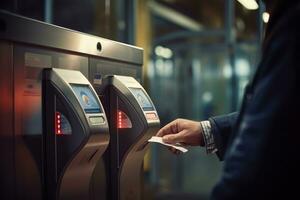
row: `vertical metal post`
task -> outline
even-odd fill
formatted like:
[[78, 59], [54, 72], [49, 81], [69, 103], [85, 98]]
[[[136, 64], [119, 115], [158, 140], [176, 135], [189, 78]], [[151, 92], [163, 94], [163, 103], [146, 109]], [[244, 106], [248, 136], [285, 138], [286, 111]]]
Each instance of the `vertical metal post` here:
[[125, 18], [126, 7], [127, 2], [123, 0], [117, 0], [116, 2], [116, 6], [117, 24], [117, 40], [121, 42], [126, 42], [125, 39], [126, 26], [127, 26]]
[[127, 12], [126, 10], [127, 15], [126, 20], [127, 18], [127, 31], [126, 29], [127, 37], [127, 43], [131, 44], [135, 44], [135, 34], [136, 10], [137, 5], [136, 0], [128, 0], [127, 7]]
[[256, 59], [257, 57], [257, 62], [259, 62], [261, 57], [262, 46], [263, 42], [264, 34], [264, 23], [262, 17], [262, 16], [265, 11], [265, 6], [262, 0], [259, 0], [259, 9], [257, 15], [257, 45], [258, 49], [257, 50], [257, 54]]
[[45, 0], [44, 3], [44, 21], [48, 23], [52, 23], [53, 21], [53, 0]]
[[136, 0], [118, 0], [117, 3], [117, 24], [118, 22], [117, 29], [118, 33], [117, 33], [119, 41], [131, 44], [135, 44], [135, 30], [136, 10]]
[[236, 58], [236, 40], [235, 31], [234, 20], [235, 14], [234, 0], [226, 0], [225, 3], [226, 3], [225, 8], [225, 26], [226, 38], [226, 42], [229, 52], [229, 60], [232, 71], [231, 84], [231, 103], [230, 110], [232, 111], [236, 111], [238, 102], [238, 78], [236, 72], [235, 60]]
[[263, 0], [259, 0], [259, 8], [257, 21], [258, 27], [258, 37], [259, 45], [261, 45], [264, 37], [264, 23], [262, 17], [262, 16], [265, 11], [265, 6], [263, 2], [261, 1]]

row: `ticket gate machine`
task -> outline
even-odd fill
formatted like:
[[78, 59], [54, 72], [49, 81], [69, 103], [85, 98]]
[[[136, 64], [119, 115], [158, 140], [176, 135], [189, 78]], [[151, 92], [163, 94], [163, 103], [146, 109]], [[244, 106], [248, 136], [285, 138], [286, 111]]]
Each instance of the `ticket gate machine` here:
[[109, 141], [108, 125], [104, 110], [100, 102], [96, 93], [87, 79], [78, 71], [59, 69], [44, 69], [44, 84], [43, 89], [44, 95], [43, 104], [45, 133], [44, 138], [45, 152], [46, 156], [45, 163], [45, 179], [46, 199], [50, 200], [63, 199], [81, 200], [82, 199], [90, 199], [90, 182], [96, 164], [106, 149]]
[[[78, 80], [70, 80], [66, 74], [62, 73], [59, 69], [79, 70], [89, 80], [99, 95], [98, 89], [102, 87], [102, 79], [105, 75], [112, 74], [126, 75], [141, 80], [141, 76], [143, 61], [143, 49], [133, 46], [49, 24], [0, 10], [0, 91], [1, 95], [0, 102], [0, 189], [1, 199], [12, 200], [43, 200], [47, 198], [50, 193], [58, 199], [68, 197], [72, 198], [70, 190], [76, 194], [86, 194], [86, 187], [81, 188], [81, 181], [86, 182], [85, 178], [78, 181], [77, 175], [89, 174], [94, 161], [107, 143], [108, 137], [103, 127], [98, 134], [94, 134], [95, 126], [91, 123], [98, 123], [99, 119], [89, 118], [97, 114], [84, 111], [79, 98], [77, 103], [74, 96], [79, 89], [70, 85]], [[100, 194], [90, 196], [89, 200], [106, 199], [106, 176], [103, 155], [97, 164], [91, 180], [101, 184], [90, 187], [91, 194]], [[53, 127], [47, 127], [43, 121], [47, 120], [52, 126], [55, 122], [55, 117], [60, 117], [64, 127], [63, 135], [55, 135], [56, 140], [49, 134]], [[101, 149], [93, 155], [94, 148], [99, 144], [92, 141], [101, 137]], [[80, 160], [83, 171], [77, 172], [77, 161], [82, 156], [82, 164]], [[45, 149], [45, 139], [49, 139], [51, 143]], [[80, 130], [86, 132], [89, 136], [78, 135]], [[49, 95], [51, 102], [45, 101], [45, 95]], [[75, 152], [68, 160], [64, 160], [71, 152]], [[54, 101], [58, 112], [56, 116], [53, 106]], [[45, 109], [50, 116], [42, 117]], [[86, 153], [91, 162], [86, 162], [87, 158], [82, 155]], [[76, 139], [74, 144], [67, 139]], [[68, 123], [72, 124], [72, 135]], [[50, 108], [43, 106], [44, 102], [48, 104]], [[61, 93], [62, 88], [68, 94]], [[65, 96], [71, 97], [72, 101], [68, 100]], [[71, 176], [74, 172], [74, 182]], [[48, 113], [51, 106], [52, 113]], [[67, 148], [61, 149], [62, 145]], [[51, 185], [46, 188], [45, 184]], [[92, 128], [90, 132], [86, 129]], [[56, 165], [58, 169], [53, 169]]]
[[148, 140], [158, 131], [160, 125], [160, 121], [154, 105], [144, 89], [134, 78], [126, 76], [116, 76], [107, 76], [103, 83], [107, 88], [105, 92], [107, 95], [105, 106], [109, 108], [110, 142], [108, 151], [105, 154], [109, 171], [109, 178], [108, 182], [109, 188], [108, 194], [110, 194], [109, 199], [116, 200], [138, 200], [142, 199], [142, 176], [143, 158], [149, 146]]

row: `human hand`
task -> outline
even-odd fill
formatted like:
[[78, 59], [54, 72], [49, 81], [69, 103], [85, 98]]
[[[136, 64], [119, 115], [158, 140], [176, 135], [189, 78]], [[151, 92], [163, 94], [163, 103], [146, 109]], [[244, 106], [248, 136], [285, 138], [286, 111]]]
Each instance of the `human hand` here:
[[204, 146], [203, 130], [200, 124], [200, 122], [184, 119], [176, 119], [165, 126], [159, 130], [156, 136], [161, 137], [165, 143], [175, 144], [177, 143], [181, 143], [185, 145], [196, 146]]

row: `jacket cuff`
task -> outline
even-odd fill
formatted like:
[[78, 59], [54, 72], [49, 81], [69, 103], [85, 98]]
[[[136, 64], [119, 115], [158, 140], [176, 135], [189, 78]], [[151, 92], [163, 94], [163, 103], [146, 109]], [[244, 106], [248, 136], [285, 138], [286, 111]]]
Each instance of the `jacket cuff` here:
[[213, 135], [211, 132], [211, 125], [209, 121], [202, 121], [200, 122], [203, 132], [203, 136], [206, 150], [207, 154], [211, 154], [217, 152], [218, 149], [216, 147]]

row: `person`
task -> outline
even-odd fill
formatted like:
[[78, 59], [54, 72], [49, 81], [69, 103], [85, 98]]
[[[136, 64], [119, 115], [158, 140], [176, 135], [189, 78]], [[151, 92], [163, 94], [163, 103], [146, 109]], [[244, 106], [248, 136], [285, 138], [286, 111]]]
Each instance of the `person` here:
[[266, 7], [270, 14], [270, 20], [267, 26], [262, 51], [261, 61], [252, 79], [246, 88], [242, 104], [238, 112], [220, 116], [212, 117], [207, 120], [199, 122], [183, 119], [177, 119], [160, 129], [156, 135], [162, 137], [164, 142], [171, 143], [181, 143], [194, 146], [205, 146], [208, 153], [216, 153], [220, 160], [224, 161], [221, 177], [212, 190], [211, 199], [215, 200], [273, 199], [299, 199], [299, 193], [300, 167], [299, 112], [300, 101], [298, 92], [300, 91], [299, 83], [300, 55], [300, 5], [299, 0], [265, 0]]

